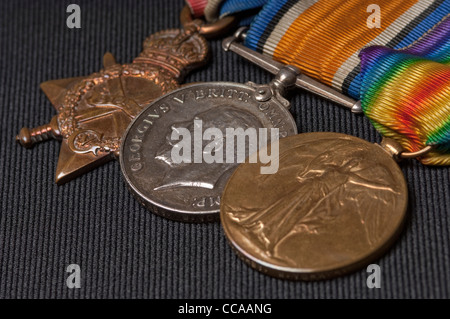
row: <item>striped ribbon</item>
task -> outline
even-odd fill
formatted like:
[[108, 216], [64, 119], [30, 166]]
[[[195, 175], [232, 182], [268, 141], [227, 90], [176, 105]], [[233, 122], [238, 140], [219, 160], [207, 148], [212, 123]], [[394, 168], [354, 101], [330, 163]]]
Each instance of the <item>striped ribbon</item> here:
[[[242, 12], [263, 7], [268, 0], [186, 0], [186, 2], [191, 9], [193, 16], [197, 17], [204, 16], [207, 22], [213, 22], [220, 18]], [[253, 20], [255, 16], [249, 16], [241, 20], [241, 25], [249, 25]]]
[[[304, 73], [354, 98], [359, 99], [361, 82], [359, 52], [364, 46], [380, 45], [395, 49], [400, 49], [411, 45], [440, 21], [450, 12], [450, 0], [404, 0], [400, 1], [382, 0], [269, 0], [252, 24], [247, 34], [245, 43], [248, 47], [273, 57], [277, 61], [298, 66]], [[367, 11], [368, 6], [374, 3], [378, 4], [381, 9], [381, 28], [368, 29], [367, 20], [370, 15]]]
[[208, 3], [208, 0], [185, 0], [186, 3], [189, 7], [193, 17], [195, 18], [199, 18], [203, 16], [204, 16], [204, 11]]
[[250, 27], [245, 42], [248, 47], [268, 55], [283, 63], [296, 65], [305, 73], [338, 90], [357, 99], [361, 99], [363, 109], [374, 125], [385, 136], [396, 138], [408, 152], [416, 152], [428, 145], [436, 146], [434, 151], [420, 159], [424, 164], [441, 165], [450, 165], [450, 100], [450, 73], [449, 69], [450, 41], [450, 18], [445, 19], [450, 12], [450, 0], [405, 0], [399, 1], [379, 0], [375, 3], [381, 8], [381, 28], [368, 28], [367, 21], [370, 14], [366, 10], [374, 1], [370, 0], [209, 0], [204, 12], [208, 19], [216, 19], [220, 16], [255, 8], [267, 3]]
[[403, 50], [394, 50], [384, 47], [374, 46], [361, 51], [361, 96], [362, 108], [373, 124], [381, 134], [395, 139], [400, 142], [405, 149], [411, 152], [416, 152], [428, 145], [435, 146], [434, 151], [421, 158], [421, 162], [428, 165], [450, 165], [450, 14], [442, 22], [416, 43]]
[[449, 121], [450, 110], [449, 91], [450, 77], [448, 61], [449, 47], [449, 28], [447, 16], [450, 12], [450, 0], [405, 0], [399, 1], [377, 0], [376, 4], [381, 8], [381, 28], [368, 28], [367, 21], [369, 15], [367, 9], [374, 0], [270, 0], [251, 25], [244, 43], [250, 48], [270, 56], [281, 63], [296, 65], [306, 74], [356, 99], [362, 99], [363, 110], [381, 134], [394, 138], [408, 151], [415, 152], [430, 144], [437, 148], [420, 160], [425, 164], [438, 165], [450, 164], [449, 154], [450, 150], [449, 141], [450, 130]]

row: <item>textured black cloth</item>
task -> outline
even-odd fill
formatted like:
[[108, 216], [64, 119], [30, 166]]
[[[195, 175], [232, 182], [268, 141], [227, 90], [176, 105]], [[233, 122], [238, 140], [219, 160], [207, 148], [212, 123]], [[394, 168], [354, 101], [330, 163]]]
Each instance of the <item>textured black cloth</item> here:
[[[387, 254], [377, 261], [382, 271], [382, 289], [368, 289], [366, 285], [367, 273], [365, 269], [341, 278], [319, 282], [293, 282], [274, 279], [251, 269], [235, 255], [227, 242], [220, 224], [187, 224], [165, 220], [145, 210], [127, 190], [122, 178], [118, 162], [111, 162], [63, 186], [58, 186], [53, 183], [60, 143], [52, 140], [27, 151], [15, 143], [14, 138], [22, 126], [34, 127], [48, 122], [56, 112], [39, 88], [39, 83], [51, 79], [88, 75], [102, 69], [102, 56], [107, 51], [113, 52], [119, 62], [128, 63], [141, 52], [143, 40], [151, 33], [164, 29], [180, 27], [179, 13], [183, 5], [183, 0], [76, 0], [1, 0], [0, 5], [0, 122], [1, 126], [0, 165], [0, 298], [345, 298], [450, 297], [450, 291], [450, 220], [449, 169], [425, 167], [415, 161], [404, 162], [402, 166], [409, 188], [409, 217], [401, 237]], [[381, 140], [367, 119], [304, 92], [295, 92], [292, 97], [292, 111], [300, 132], [328, 131], [346, 133], [374, 142]], [[233, 54], [223, 52], [218, 40], [211, 43], [212, 59], [208, 66], [191, 74], [185, 81], [223, 81], [267, 83], [271, 78], [268, 74]], [[71, 30], [66, 27], [67, 7], [73, 1], [82, 7], [82, 28]], [[80, 264], [82, 273], [82, 289], [68, 289], [66, 285], [68, 264]]]

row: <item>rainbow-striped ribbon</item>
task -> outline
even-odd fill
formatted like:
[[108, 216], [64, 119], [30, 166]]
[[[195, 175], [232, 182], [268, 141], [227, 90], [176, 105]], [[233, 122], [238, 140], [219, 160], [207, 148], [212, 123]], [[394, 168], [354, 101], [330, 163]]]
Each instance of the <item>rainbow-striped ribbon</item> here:
[[[450, 0], [403, 0], [399, 1], [381, 0], [269, 0], [251, 25], [246, 38], [245, 44], [250, 48], [270, 56], [275, 60], [288, 64], [296, 65], [306, 74], [356, 99], [360, 99], [360, 87], [361, 83], [359, 51], [366, 46], [380, 45], [395, 49], [402, 49], [412, 44], [431, 29], [450, 12]], [[381, 28], [369, 28], [367, 22], [371, 14], [368, 9], [374, 2], [381, 8]]]
[[403, 50], [394, 50], [384, 47], [372, 47], [364, 49], [360, 54], [361, 60], [361, 101], [364, 112], [370, 119], [379, 132], [400, 142], [405, 149], [411, 152], [418, 151], [428, 145], [435, 146], [434, 151], [421, 158], [422, 163], [430, 165], [450, 165], [450, 14], [443, 21], [416, 43]]
[[[450, 165], [450, 62], [450, 0], [405, 0], [399, 1], [383, 0], [290, 0], [208, 0], [205, 10], [205, 16], [209, 13], [212, 20], [220, 16], [265, 5], [251, 25], [244, 43], [250, 48], [270, 56], [280, 62], [297, 66], [306, 74], [356, 99], [361, 99], [364, 112], [383, 135], [394, 138], [409, 152], [419, 151], [428, 145], [435, 146], [434, 150], [420, 159], [425, 164]], [[369, 28], [367, 22], [370, 17], [368, 10], [374, 4], [379, 5], [381, 16], [381, 25], [377, 28]]]
[[[421, 159], [424, 164], [450, 164], [449, 127], [450, 104], [449, 97], [450, 72], [448, 63], [450, 34], [449, 27], [450, 0], [379, 0], [375, 2], [381, 10], [381, 27], [369, 29], [367, 21], [370, 15], [367, 10], [374, 1], [369, 0], [270, 0], [250, 26], [245, 42], [248, 47], [265, 54], [280, 62], [297, 66], [306, 74], [356, 99], [361, 99], [365, 113], [382, 134], [397, 139], [408, 152], [419, 151], [427, 145], [434, 145], [435, 149]], [[362, 57], [362, 66], [359, 55], [362, 48]]]

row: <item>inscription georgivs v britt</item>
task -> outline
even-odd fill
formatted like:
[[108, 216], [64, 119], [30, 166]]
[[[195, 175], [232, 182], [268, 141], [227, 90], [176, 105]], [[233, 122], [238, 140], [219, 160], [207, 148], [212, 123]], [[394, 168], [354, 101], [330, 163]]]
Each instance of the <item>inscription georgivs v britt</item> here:
[[171, 151], [175, 142], [171, 140], [171, 131], [181, 127], [193, 132], [194, 119], [202, 121], [204, 130], [211, 128], [217, 128], [223, 131], [227, 128], [278, 128], [282, 137], [293, 135], [297, 133], [296, 125], [287, 108], [289, 104], [284, 98], [275, 95], [266, 101], [257, 101], [255, 97], [257, 85], [220, 82], [195, 84], [172, 92], [156, 101], [131, 124], [123, 141], [120, 158], [122, 171], [131, 190], [151, 211], [172, 219], [184, 221], [199, 221], [216, 220], [218, 216], [221, 194], [226, 182], [239, 163], [174, 163], [171, 158]]

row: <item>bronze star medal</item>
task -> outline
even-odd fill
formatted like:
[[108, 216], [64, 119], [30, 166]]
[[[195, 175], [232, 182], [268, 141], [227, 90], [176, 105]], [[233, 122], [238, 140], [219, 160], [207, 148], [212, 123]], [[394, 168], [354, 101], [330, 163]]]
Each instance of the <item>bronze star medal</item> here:
[[21, 145], [29, 147], [36, 143], [52, 138], [62, 140], [61, 149], [56, 171], [55, 181], [59, 184], [66, 182], [118, 156], [122, 136], [131, 121], [147, 106], [157, 98], [179, 87], [179, 83], [187, 71], [204, 64], [206, 60], [208, 49], [206, 40], [196, 32], [195, 28], [187, 28], [183, 30], [169, 30], [156, 33], [145, 40], [143, 53], [130, 64], [117, 64], [112, 54], [108, 53], [104, 55], [104, 69], [89, 76], [57, 80], [42, 83], [41, 88], [52, 103], [58, 113], [49, 124], [33, 129], [23, 128], [17, 138]]

